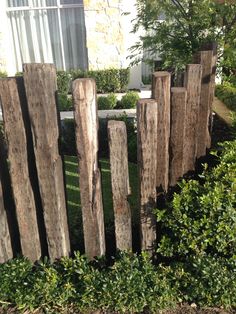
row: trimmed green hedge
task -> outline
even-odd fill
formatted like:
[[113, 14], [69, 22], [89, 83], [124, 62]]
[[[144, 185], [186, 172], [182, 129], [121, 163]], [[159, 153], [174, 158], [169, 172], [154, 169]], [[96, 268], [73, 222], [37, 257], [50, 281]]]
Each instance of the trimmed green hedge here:
[[96, 82], [97, 88], [97, 93], [124, 92], [126, 91], [128, 86], [130, 73], [129, 68], [125, 69], [117, 69], [95, 70], [83, 71], [79, 70], [63, 71], [58, 71], [58, 89], [60, 93], [64, 93], [64, 91], [68, 89], [68, 81], [74, 80], [78, 78], [94, 78]]
[[185, 263], [178, 262], [168, 266], [160, 264], [156, 266], [152, 264], [147, 254], [138, 255], [121, 252], [111, 266], [106, 267], [106, 260], [102, 258], [90, 262], [77, 252], [74, 258], [63, 258], [52, 265], [48, 260], [35, 265], [25, 259], [19, 258], [0, 265], [0, 304], [6, 307], [15, 307], [23, 312], [27, 311], [41, 310], [45, 313], [90, 313], [97, 310], [103, 311], [103, 313], [158, 313], [162, 310], [177, 307], [179, 303], [194, 302], [198, 305], [230, 308], [236, 306], [236, 259], [217, 258], [206, 256], [189, 258]]
[[235, 111], [236, 111], [236, 87], [228, 83], [224, 83], [226, 84], [218, 85], [216, 86], [215, 93], [216, 97], [222, 101], [230, 110]]

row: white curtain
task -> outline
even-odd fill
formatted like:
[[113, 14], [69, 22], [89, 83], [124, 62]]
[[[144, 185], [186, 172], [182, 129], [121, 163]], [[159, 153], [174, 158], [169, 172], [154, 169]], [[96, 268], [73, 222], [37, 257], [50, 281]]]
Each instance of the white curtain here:
[[[54, 63], [58, 69], [78, 69], [87, 69], [87, 57], [85, 31], [84, 10], [80, 8], [68, 8], [60, 9], [59, 13], [57, 9], [29, 10], [8, 12], [11, 26], [17, 70], [21, 72], [23, 63], [32, 62], [37, 62]], [[56, 5], [56, 0], [8, 0], [8, 7], [26, 6], [41, 7]], [[81, 3], [81, 0], [69, 0], [69, 3]], [[61, 19], [61, 29], [62, 41], [61, 43], [59, 18]], [[61, 0], [61, 4], [68, 4], [67, 0]]]

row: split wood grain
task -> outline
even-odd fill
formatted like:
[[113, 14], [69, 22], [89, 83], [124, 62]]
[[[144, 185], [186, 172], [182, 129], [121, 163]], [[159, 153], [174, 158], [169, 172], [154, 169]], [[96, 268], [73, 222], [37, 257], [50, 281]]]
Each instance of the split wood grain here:
[[201, 90], [200, 103], [199, 116], [198, 125], [198, 129], [197, 134], [198, 132], [197, 153], [197, 158], [199, 158], [206, 155], [206, 149], [208, 145], [210, 136], [209, 131], [209, 117], [212, 105], [212, 73], [213, 51], [210, 50], [206, 51], [199, 51], [199, 62], [202, 66]]
[[58, 148], [59, 132], [57, 115], [56, 100], [55, 94], [57, 90], [56, 77], [56, 70], [54, 65], [50, 64], [23, 64], [23, 75], [25, 84], [27, 100], [33, 138], [34, 151], [35, 155], [39, 186], [43, 209], [49, 255], [52, 260], [69, 255], [70, 247], [66, 205], [65, 196], [64, 177], [63, 172], [62, 161]]
[[96, 98], [96, 85], [94, 79], [78, 79], [73, 82], [73, 94], [76, 140], [77, 150], [79, 162], [79, 179], [82, 211], [85, 249], [86, 254], [90, 259], [105, 254], [105, 241], [104, 222], [102, 196], [100, 171], [98, 165], [98, 118]]
[[158, 109], [157, 102], [152, 99], [143, 99], [138, 101], [137, 108], [137, 127], [138, 149], [138, 162], [139, 184], [139, 191], [140, 197], [139, 201], [140, 205], [141, 243], [141, 248], [152, 253], [154, 248], [154, 244], [156, 240], [156, 220], [153, 211], [156, 207], [156, 198], [157, 166], [161, 165], [159, 160], [157, 160], [157, 147], [158, 139], [157, 135], [158, 123]]
[[202, 66], [199, 64], [190, 64], [186, 66], [185, 81], [185, 86], [187, 90], [187, 101], [186, 114], [185, 127], [184, 150], [184, 173], [195, 170], [195, 165], [197, 154], [197, 149], [198, 127], [199, 116], [200, 102], [201, 84], [202, 70]]
[[39, 235], [37, 218], [35, 200], [30, 180], [28, 166], [27, 140], [26, 136], [21, 107], [21, 100], [19, 96], [16, 78], [0, 79], [0, 91], [4, 125], [4, 130], [8, 148], [8, 155], [10, 170], [10, 174], [14, 200], [16, 208], [16, 213], [19, 229], [22, 254], [34, 262], [41, 257], [41, 248]]
[[209, 104], [208, 119], [209, 125], [208, 123], [207, 142], [207, 148], [209, 149], [211, 146], [211, 136], [213, 124], [213, 104], [215, 92], [215, 85], [216, 85], [215, 81], [216, 77], [217, 59], [217, 43], [213, 43], [212, 46], [213, 55], [212, 59], [212, 63], [211, 82], [210, 99]]
[[156, 157], [158, 162], [156, 180], [157, 180], [156, 184], [158, 191], [162, 191], [167, 192], [168, 188], [169, 170], [169, 148], [170, 126], [170, 97], [171, 77], [170, 73], [161, 71], [153, 73], [152, 88], [152, 98], [156, 100], [158, 108], [158, 116], [157, 139], [158, 144], [157, 147], [157, 155]]
[[13, 253], [11, 243], [10, 235], [7, 217], [3, 199], [2, 183], [0, 181], [0, 263], [3, 263], [7, 261], [12, 258], [13, 258]]
[[187, 92], [185, 88], [177, 87], [171, 89], [171, 124], [170, 147], [170, 169], [169, 182], [170, 186], [176, 186], [178, 179], [182, 177], [184, 173], [184, 159], [183, 161], [184, 155], [184, 147], [185, 125], [185, 119], [187, 99]]
[[108, 123], [108, 130], [109, 146], [110, 154], [111, 176], [112, 189], [113, 199], [113, 203], [115, 222], [115, 229], [116, 245], [117, 249], [122, 250], [132, 250], [132, 235], [131, 212], [129, 204], [127, 198], [130, 192], [129, 183], [128, 159], [127, 140], [127, 135], [126, 126], [123, 121], [114, 121], [110, 120]]

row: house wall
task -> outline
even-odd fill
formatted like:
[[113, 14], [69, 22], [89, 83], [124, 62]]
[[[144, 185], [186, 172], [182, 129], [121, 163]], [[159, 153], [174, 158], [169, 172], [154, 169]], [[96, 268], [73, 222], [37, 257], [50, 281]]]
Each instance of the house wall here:
[[[126, 58], [130, 55], [129, 49], [137, 40], [137, 35], [131, 33], [132, 27], [132, 19], [134, 19], [136, 15], [135, 6], [136, 0], [84, 0], [86, 31], [88, 55], [88, 63], [90, 69], [101, 69], [114, 67], [117, 68], [121, 67], [124, 68], [129, 66], [130, 60]], [[14, 47], [10, 37], [10, 27], [6, 12], [5, 0], [0, 7], [0, 71], [7, 71], [8, 75], [15, 75], [16, 69], [14, 54]], [[131, 79], [129, 88], [140, 88], [141, 84], [141, 64], [131, 68]]]
[[[135, 0], [88, 0], [84, 0], [86, 32], [88, 55], [88, 59], [89, 69], [96, 69], [128, 67], [130, 62], [127, 58], [130, 54], [129, 48], [134, 44], [138, 36], [131, 33], [132, 27], [132, 19], [134, 19], [136, 15], [135, 6]], [[139, 65], [131, 68], [131, 79], [129, 88], [140, 88], [141, 84], [141, 66]]]

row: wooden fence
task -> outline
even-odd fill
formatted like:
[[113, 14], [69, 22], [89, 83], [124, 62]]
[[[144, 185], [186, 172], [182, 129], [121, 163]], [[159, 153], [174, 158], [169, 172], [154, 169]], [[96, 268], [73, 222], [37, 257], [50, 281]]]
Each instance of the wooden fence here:
[[[1, 178], [0, 186], [0, 262], [4, 262], [20, 252], [34, 262], [46, 254], [53, 260], [70, 254], [70, 245], [67, 216], [64, 172], [62, 158], [59, 148], [59, 119], [56, 103], [57, 96], [56, 69], [52, 64], [24, 64], [22, 77], [5, 78], [0, 80], [0, 94], [4, 125], [3, 131], [7, 146], [7, 157], [3, 150], [4, 146], [1, 138], [0, 147]], [[167, 72], [157, 72], [153, 74], [152, 99], [140, 99], [137, 104], [137, 125], [139, 196], [141, 248], [152, 252], [156, 236], [156, 221], [153, 212], [159, 194], [167, 192], [169, 187], [176, 185], [177, 181], [186, 172], [194, 169], [196, 159], [206, 154], [210, 139], [209, 126], [214, 86], [214, 57], [212, 51], [203, 51], [198, 54], [199, 64], [187, 64], [184, 86], [171, 88], [171, 75]], [[96, 86], [93, 79], [78, 79], [72, 83], [76, 139], [79, 164], [79, 178], [85, 248], [87, 256], [91, 258], [105, 253], [105, 237], [101, 183], [101, 175], [98, 163], [98, 121], [96, 97]], [[115, 226], [116, 245], [118, 249], [127, 250], [132, 249], [132, 220], [130, 208], [127, 198], [130, 193], [127, 150], [127, 136], [125, 123], [120, 121], [109, 121], [108, 130]], [[5, 192], [9, 190], [8, 174], [10, 179], [14, 204], [10, 204]]]

